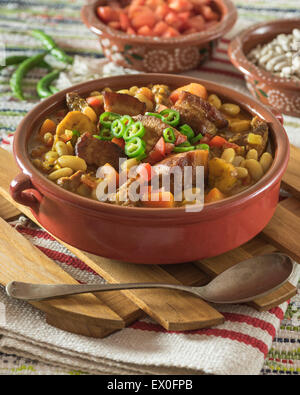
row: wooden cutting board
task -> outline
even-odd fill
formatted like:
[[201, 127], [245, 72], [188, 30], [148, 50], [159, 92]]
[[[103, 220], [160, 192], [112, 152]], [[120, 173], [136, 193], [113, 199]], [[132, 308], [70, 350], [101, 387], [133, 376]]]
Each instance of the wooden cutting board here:
[[[285, 228], [291, 228], [288, 221], [282, 222], [282, 210], [286, 210], [293, 217], [297, 207], [300, 213], [300, 202], [296, 199], [288, 199], [280, 204], [270, 224], [262, 234], [243, 246], [220, 256], [199, 262], [186, 264], [159, 266], [155, 265], [137, 265], [126, 263], [122, 263], [90, 254], [63, 243], [66, 247], [80, 259], [109, 282], [126, 282], [155, 281], [177, 283], [188, 285], [201, 285], [206, 283], [213, 277], [232, 265], [240, 261], [252, 256], [276, 250], [280, 247], [283, 251], [288, 251], [295, 259], [300, 261], [300, 255], [297, 251], [297, 243], [294, 239], [288, 244], [283, 243], [281, 234], [286, 232]], [[188, 294], [170, 290], [161, 290], [135, 290], [118, 292], [96, 293], [97, 299], [109, 309], [118, 315], [127, 325], [147, 314], [168, 330], [188, 330], [208, 327], [222, 323], [225, 319], [219, 312], [200, 299]], [[8, 191], [10, 182], [19, 171], [10, 153], [0, 149], [0, 194], [15, 207], [36, 222], [28, 208], [17, 204], [11, 198]], [[288, 299], [296, 293], [296, 288], [288, 283], [281, 288], [265, 297], [251, 302], [252, 306], [259, 310], [266, 310], [279, 304]], [[47, 314], [48, 322], [58, 327], [73, 332], [77, 324], [76, 320], [72, 322], [64, 320], [61, 315], [52, 312]], [[108, 321], [103, 326], [104, 330], [97, 332], [98, 338], [116, 330], [116, 328], [109, 329]], [[90, 336], [95, 336], [95, 331], [90, 331], [87, 323], [86, 328], [80, 327], [81, 333]], [[300, 215], [295, 220], [295, 234], [300, 232]], [[295, 149], [292, 154], [298, 158], [300, 152]], [[3, 283], [2, 269], [0, 266], [0, 283]], [[279, 222], [281, 231], [276, 232]], [[273, 233], [268, 232], [268, 228], [273, 229]], [[292, 155], [291, 160], [292, 166], [294, 159]], [[24, 277], [22, 281], [30, 281]], [[73, 312], [77, 313], [76, 305]], [[268, 242], [264, 240], [268, 237]], [[289, 178], [286, 182], [290, 182]]]

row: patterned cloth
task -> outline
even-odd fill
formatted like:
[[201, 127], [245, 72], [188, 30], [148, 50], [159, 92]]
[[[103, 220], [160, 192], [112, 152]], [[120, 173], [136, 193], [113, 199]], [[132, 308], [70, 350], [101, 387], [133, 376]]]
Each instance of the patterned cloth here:
[[[255, 312], [251, 309], [240, 311], [238, 306], [235, 310], [225, 311], [227, 323], [217, 329], [224, 332], [214, 340], [232, 337], [232, 329], [236, 324], [243, 334], [239, 339], [245, 352], [246, 360], [241, 353], [237, 361], [232, 361], [237, 373], [258, 374], [262, 365], [261, 374], [300, 374], [300, 298], [299, 293], [289, 305], [285, 304], [262, 315]], [[30, 55], [38, 52], [41, 48], [37, 42], [26, 33], [33, 28], [40, 28], [51, 35], [69, 54], [95, 58], [101, 57], [97, 40], [80, 21], [79, 12], [84, 0], [36, 0], [14, 0], [6, 1], [0, 0], [0, 40], [5, 43], [7, 55], [20, 54]], [[198, 70], [193, 71], [186, 74], [220, 82], [248, 94], [243, 78], [232, 66], [227, 56], [227, 48], [229, 40], [242, 29], [252, 24], [267, 20], [300, 16], [300, 5], [298, 0], [276, 0], [268, 1], [250, 0], [234, 0], [239, 12], [239, 20], [232, 32], [222, 39], [213, 59]], [[65, 354], [63, 359], [58, 352], [45, 361], [41, 352], [33, 353], [31, 348], [21, 341], [17, 348], [17, 334], [14, 339], [11, 335], [1, 338], [0, 349], [6, 352], [0, 356], [0, 373], [19, 374], [81, 374], [83, 369], [89, 373], [97, 373], [86, 360], [80, 360], [78, 367], [70, 362], [70, 356]], [[35, 87], [37, 81], [46, 71], [37, 68], [25, 78], [26, 93], [32, 96], [32, 100], [24, 102], [12, 100], [8, 83], [12, 68], [0, 72], [0, 139], [4, 147], [9, 148], [16, 127], [26, 113], [36, 104]], [[40, 238], [29, 226], [18, 229], [50, 257], [76, 278], [86, 282], [100, 280], [93, 272], [56, 242], [51, 239], [51, 248], [45, 243], [45, 232], [38, 231]], [[167, 334], [157, 325], [149, 319], [138, 322], [122, 332], [127, 340], [132, 342], [132, 349], [134, 350], [136, 338], [146, 330], [151, 338], [179, 338], [183, 335]], [[300, 126], [300, 119], [285, 116], [285, 126], [292, 143], [300, 147], [300, 136], [297, 130]], [[111, 365], [111, 372], [121, 373], [126, 371], [134, 372], [136, 365], [128, 369], [114, 361]], [[44, 325], [42, 316], [31, 309], [32, 317], [40, 321], [40, 325]], [[257, 357], [256, 371], [247, 365]], [[250, 327], [256, 341], [246, 336]], [[207, 330], [203, 334], [209, 342], [211, 332]], [[197, 363], [193, 360], [189, 368], [197, 370]], [[225, 351], [221, 345], [219, 352], [221, 358]], [[227, 372], [224, 367], [218, 366], [219, 372]], [[210, 371], [216, 373], [216, 365]], [[209, 361], [207, 361], [207, 372], [209, 372]], [[59, 259], [55, 251], [60, 251]], [[189, 337], [196, 338], [193, 332]], [[0, 299], [5, 298], [2, 291]], [[54, 328], [48, 327], [49, 332]], [[135, 363], [134, 357], [130, 362]]]

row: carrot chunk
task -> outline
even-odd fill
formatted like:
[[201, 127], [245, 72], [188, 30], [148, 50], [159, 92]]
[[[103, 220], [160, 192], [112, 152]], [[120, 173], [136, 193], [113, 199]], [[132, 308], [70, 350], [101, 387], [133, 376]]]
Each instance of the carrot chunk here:
[[205, 203], [210, 203], [222, 200], [223, 199], [226, 197], [219, 189], [215, 187], [216, 188], [211, 189], [207, 195], [205, 197]]
[[197, 83], [191, 83], [187, 85], [179, 88], [177, 89], [171, 93], [170, 98], [174, 104], [178, 99], [180, 92], [184, 91], [198, 96], [204, 99], [207, 99], [207, 92], [206, 88], [202, 85]]
[[39, 132], [40, 136], [44, 136], [47, 133], [55, 134], [56, 130], [56, 126], [55, 122], [50, 119], [46, 119], [43, 123], [41, 127]]

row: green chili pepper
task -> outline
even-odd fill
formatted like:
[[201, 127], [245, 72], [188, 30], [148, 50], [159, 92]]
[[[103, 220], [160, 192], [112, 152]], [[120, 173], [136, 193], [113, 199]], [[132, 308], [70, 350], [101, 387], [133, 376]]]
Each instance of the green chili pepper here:
[[174, 148], [174, 152], [179, 153], [181, 153], [195, 150], [195, 146], [191, 146], [181, 147], [177, 146], [175, 147]]
[[99, 135], [92, 136], [100, 140], [104, 140], [107, 141], [112, 140], [113, 136], [114, 137], [112, 133], [110, 128], [106, 127], [102, 127], [100, 130]]
[[145, 115], [149, 116], [153, 116], [158, 118], [161, 119], [162, 119], [162, 116], [158, 113], [146, 112]]
[[188, 140], [192, 139], [193, 137], [194, 139], [195, 134], [193, 130], [189, 125], [185, 124], [181, 126], [180, 127], [179, 129], [181, 133], [187, 136]]
[[122, 138], [126, 128], [125, 124], [122, 121], [122, 119], [116, 119], [112, 122], [111, 127], [111, 131], [114, 137], [118, 138]]
[[140, 121], [139, 121], [132, 124], [128, 127], [126, 129], [123, 137], [126, 142], [134, 137], [138, 137], [142, 138], [143, 137], [145, 133], [145, 129], [143, 125]]
[[147, 154], [144, 152], [135, 158], [137, 161], [141, 161], [147, 157]]
[[43, 32], [43, 31], [36, 29], [31, 32], [31, 35], [36, 38], [40, 40], [46, 49], [55, 57], [59, 60], [65, 63], [69, 64], [73, 64], [74, 60], [74, 59], [66, 54], [62, 49], [58, 48], [56, 44], [52, 38], [48, 35]]
[[194, 144], [195, 144], [200, 141], [203, 137], [201, 133], [200, 132], [197, 136], [192, 139], [191, 138], [191, 143]]
[[[4, 65], [2, 66], [0, 66], [0, 70], [4, 69], [6, 67], [19, 64], [28, 59], [28, 57], [27, 56], [19, 55], [8, 56], [4, 61]], [[42, 60], [37, 66], [39, 67], [48, 69], [49, 71], [53, 69], [52, 68], [46, 61]]]
[[188, 141], [186, 141], [178, 145], [176, 146], [178, 147], [190, 147], [191, 145], [192, 144]]
[[56, 94], [57, 93], [60, 91], [59, 89], [52, 85], [50, 85], [49, 89], [52, 94]]
[[81, 135], [79, 131], [77, 130], [72, 130], [73, 136], [75, 136], [80, 137]]
[[37, 85], [37, 92], [39, 96], [39, 97], [44, 98], [48, 97], [52, 95], [52, 93], [49, 86], [59, 75], [60, 71], [58, 70], [54, 70], [46, 75], [41, 79], [40, 80]]
[[125, 154], [130, 158], [136, 157], [140, 157], [144, 152], [145, 150], [142, 141], [140, 137], [134, 137], [125, 143]]
[[196, 149], [204, 150], [208, 150], [209, 152], [210, 148], [209, 145], [205, 144], [200, 144], [196, 146]]
[[172, 126], [176, 126], [179, 124], [180, 120], [180, 116], [179, 112], [176, 111], [171, 109], [166, 109], [158, 113], [162, 116], [162, 120]]
[[167, 128], [163, 130], [163, 137], [166, 143], [175, 143], [176, 139], [174, 131], [172, 128]]
[[100, 119], [99, 119], [101, 126], [103, 126], [109, 128], [110, 128], [112, 123], [115, 119], [119, 119], [121, 116], [118, 114], [110, 112], [105, 112], [100, 115]]
[[121, 122], [127, 127], [129, 127], [132, 123], [133, 125], [134, 121], [131, 116], [127, 115], [123, 115], [120, 119]]
[[25, 60], [21, 63], [19, 65], [13, 74], [10, 80], [10, 86], [15, 97], [21, 100], [24, 100], [24, 96], [22, 88], [22, 83], [23, 79], [28, 72], [39, 64], [43, 59], [46, 54], [47, 53], [43, 53], [41, 54], [35, 55]]

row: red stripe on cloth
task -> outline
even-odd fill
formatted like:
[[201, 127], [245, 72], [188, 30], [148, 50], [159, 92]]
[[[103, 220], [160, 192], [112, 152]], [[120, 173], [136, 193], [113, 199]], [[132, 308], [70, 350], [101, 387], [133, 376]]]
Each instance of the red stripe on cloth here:
[[217, 47], [216, 52], [226, 54], [227, 56], [228, 52], [229, 51], [219, 48], [218, 48]]
[[28, 234], [28, 235], [39, 238], [44, 238], [42, 239], [48, 240], [55, 241], [55, 240], [50, 234], [45, 231], [41, 230], [28, 228], [20, 226], [18, 226], [17, 229], [20, 233]]
[[2, 139], [1, 143], [8, 145], [10, 145], [10, 142], [6, 141], [7, 140]]
[[211, 57], [211, 59], [210, 60], [215, 62], [228, 64], [231, 65], [233, 64], [229, 61], [230, 60], [215, 57]]
[[269, 310], [268, 312], [275, 315], [278, 319], [282, 320], [284, 317], [284, 313], [281, 308], [277, 306], [278, 307], [275, 307]]
[[264, 354], [264, 357], [266, 357], [268, 353], [268, 348], [266, 344], [262, 341], [254, 337], [230, 330], [214, 328], [197, 330], [193, 331], [178, 332], [172, 331], [168, 331], [158, 325], [144, 322], [138, 321], [129, 326], [129, 328], [140, 330], [157, 332], [168, 333], [172, 333], [194, 335], [202, 335], [220, 337], [225, 338], [242, 343], [249, 345], [257, 349]]
[[220, 69], [216, 69], [211, 67], [204, 67], [202, 66], [197, 70], [201, 71], [208, 72], [208, 73], [221, 74], [229, 76], [233, 78], [244, 79], [244, 77], [240, 74], [233, 72]]
[[223, 37], [220, 41], [223, 43], [228, 44], [231, 42], [229, 39], [225, 39]]
[[44, 247], [36, 245], [37, 249], [38, 248], [50, 258], [57, 261], [61, 263], [64, 263], [75, 268], [77, 268], [83, 271], [87, 271], [94, 274], [95, 275], [99, 275], [94, 271], [92, 269], [79, 259], [70, 255], [60, 252]]
[[245, 323], [254, 327], [259, 328], [267, 332], [273, 337], [275, 337], [276, 333], [276, 331], [275, 327], [271, 324], [267, 322], [257, 318], [241, 314], [231, 313], [221, 313], [224, 315], [225, 319], [231, 322], [234, 322]]

